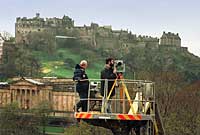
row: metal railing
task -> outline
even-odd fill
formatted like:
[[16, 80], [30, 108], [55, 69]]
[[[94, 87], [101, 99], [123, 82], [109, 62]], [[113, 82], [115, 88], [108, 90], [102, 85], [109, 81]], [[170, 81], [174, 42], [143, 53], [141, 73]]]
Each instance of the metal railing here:
[[[88, 97], [84, 99], [80, 99], [78, 95], [75, 98], [75, 103], [76, 103], [80, 100], [87, 100], [87, 112], [91, 112], [92, 111], [98, 113], [114, 113], [133, 114], [139, 114], [150, 115], [155, 114], [155, 91], [154, 89], [155, 87], [153, 82], [144, 80], [125, 80], [127, 79], [119, 80], [110, 80], [104, 79], [106, 80], [96, 79], [89, 79], [89, 84]], [[108, 90], [108, 85], [112, 85], [111, 84], [113, 85], [111, 89], [112, 90]], [[105, 84], [102, 86], [101, 82]], [[113, 91], [116, 94], [112, 94]], [[76, 87], [75, 88], [75, 93], [76, 91]], [[115, 96], [110, 96], [113, 95]], [[76, 86], [76, 82], [75, 85]]]

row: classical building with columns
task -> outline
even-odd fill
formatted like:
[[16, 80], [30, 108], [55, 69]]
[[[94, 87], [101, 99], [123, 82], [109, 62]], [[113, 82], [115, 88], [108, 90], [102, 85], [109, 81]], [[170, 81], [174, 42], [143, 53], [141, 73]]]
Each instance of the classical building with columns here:
[[68, 113], [73, 111], [73, 107], [75, 103], [74, 99], [76, 95], [74, 92], [74, 85], [72, 79], [67, 79], [47, 78], [38, 79], [22, 78], [18, 78], [16, 79], [15, 79], [9, 83], [3, 82], [0, 83], [0, 107], [4, 107], [5, 105], [13, 102], [17, 102], [20, 108], [25, 109], [30, 109], [35, 107], [43, 101], [48, 101], [52, 106], [54, 113], [55, 114], [64, 113]]

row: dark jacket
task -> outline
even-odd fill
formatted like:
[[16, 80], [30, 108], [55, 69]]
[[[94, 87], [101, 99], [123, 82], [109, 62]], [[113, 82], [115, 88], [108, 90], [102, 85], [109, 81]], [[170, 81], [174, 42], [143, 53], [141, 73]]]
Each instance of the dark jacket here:
[[73, 79], [74, 80], [78, 81], [78, 83], [76, 85], [76, 91], [80, 94], [78, 95], [82, 98], [86, 98], [88, 95], [89, 84], [89, 80], [82, 81], [84, 80], [82, 79], [88, 79], [88, 77], [86, 73], [85, 74], [85, 69], [83, 69], [78, 63], [75, 67], [75, 69]]
[[[105, 67], [104, 70], [101, 71], [101, 79], [108, 79], [108, 90], [107, 97], [114, 83], [114, 80], [117, 78], [116, 74], [113, 73], [113, 69], [111, 68]], [[102, 80], [101, 83], [101, 95], [104, 96], [104, 92], [105, 80]], [[113, 90], [111, 94], [111, 97], [115, 95], [115, 90]], [[109, 80], [110, 79], [112, 80]]]

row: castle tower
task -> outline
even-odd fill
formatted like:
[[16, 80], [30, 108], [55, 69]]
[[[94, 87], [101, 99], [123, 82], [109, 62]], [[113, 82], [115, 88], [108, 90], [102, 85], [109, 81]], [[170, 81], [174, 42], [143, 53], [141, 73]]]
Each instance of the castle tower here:
[[0, 36], [0, 64], [2, 61], [3, 49], [3, 45], [4, 41], [2, 37], [1, 38], [1, 33]]
[[40, 13], [36, 13], [36, 18], [39, 19], [40, 17]]
[[163, 34], [161, 38], [160, 39], [160, 45], [169, 45], [179, 47], [181, 47], [181, 38], [180, 38], [178, 33], [176, 34], [169, 32], [168, 33], [164, 32], [163, 33]]

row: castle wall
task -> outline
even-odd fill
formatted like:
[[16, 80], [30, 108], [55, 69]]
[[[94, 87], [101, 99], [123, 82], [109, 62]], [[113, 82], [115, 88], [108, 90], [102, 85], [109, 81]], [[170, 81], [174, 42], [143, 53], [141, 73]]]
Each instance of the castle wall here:
[[37, 12], [36, 17], [27, 19], [26, 17], [20, 18], [19, 16], [16, 20], [15, 27], [15, 31], [16, 43], [24, 42], [23, 41], [27, 39], [25, 38], [29, 33], [34, 32], [42, 32], [49, 29], [59, 28], [63, 28], [62, 29], [74, 27], [74, 21], [70, 18], [64, 15], [62, 19], [54, 17], [55, 18], [49, 18], [43, 19], [45, 18], [40, 18], [39, 14]]
[[2, 63], [2, 59], [3, 51], [3, 42], [4, 44], [3, 38], [2, 40], [0, 36], [0, 63]]
[[[112, 26], [99, 26], [99, 25], [95, 23], [91, 23], [90, 27], [85, 25], [83, 26], [74, 26], [74, 21], [70, 18], [67, 16], [62, 17], [64, 18], [49, 18], [43, 19], [45, 18], [40, 18], [39, 14], [37, 14], [36, 17], [28, 19], [25, 17], [21, 18], [17, 18], [15, 26], [16, 32], [16, 43], [23, 42], [27, 40], [26, 37], [29, 33], [34, 32], [41, 32], [45, 31], [49, 32], [50, 31], [55, 35], [59, 34], [60, 29], [65, 35], [66, 36], [72, 36], [80, 38], [82, 42], [84, 42], [91, 45], [95, 47], [102, 47], [111, 48], [116, 47], [121, 42], [134, 44], [130, 46], [133, 47], [136, 45], [141, 45], [141, 47], [149, 46], [153, 47], [153, 45], [155, 45], [157, 49], [158, 45], [172, 45], [178, 47], [182, 46], [181, 45], [181, 40], [178, 34], [176, 34], [169, 32], [167, 33], [163, 32], [163, 34], [159, 41], [159, 39], [158, 38], [154, 38], [150, 36], [145, 36], [133, 34], [127, 30], [112, 30]], [[112, 41], [116, 41], [114, 40], [118, 40], [116, 44], [112, 43]], [[104, 41], [104, 43], [101, 42]]]
[[170, 45], [178, 47], [181, 47], [181, 39], [178, 34], [179, 33], [175, 34], [170, 32], [167, 33], [163, 32], [163, 34], [161, 38], [160, 39], [160, 45], [169, 45], [170, 47]]

